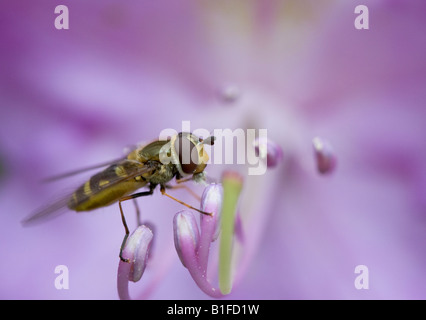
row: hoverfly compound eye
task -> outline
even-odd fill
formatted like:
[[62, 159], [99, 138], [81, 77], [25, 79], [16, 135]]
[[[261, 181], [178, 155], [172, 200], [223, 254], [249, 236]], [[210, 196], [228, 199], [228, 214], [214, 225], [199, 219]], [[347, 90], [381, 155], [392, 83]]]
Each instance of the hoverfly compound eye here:
[[197, 168], [199, 161], [198, 151], [194, 142], [191, 141], [189, 135], [184, 133], [179, 133], [174, 143], [174, 147], [178, 156], [179, 160], [182, 170], [185, 174], [190, 174], [194, 173]]

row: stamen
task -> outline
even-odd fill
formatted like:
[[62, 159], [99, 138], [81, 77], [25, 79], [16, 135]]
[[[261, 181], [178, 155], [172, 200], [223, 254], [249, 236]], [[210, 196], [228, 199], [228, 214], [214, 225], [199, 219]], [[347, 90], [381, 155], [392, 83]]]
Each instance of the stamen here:
[[335, 154], [331, 145], [328, 141], [319, 137], [315, 137], [312, 141], [313, 143], [314, 153], [316, 161], [317, 167], [318, 172], [322, 174], [328, 174], [332, 173], [335, 169], [337, 161]]
[[233, 103], [237, 101], [240, 97], [241, 95], [241, 91], [239, 87], [233, 84], [227, 84], [223, 86], [222, 86], [219, 91], [219, 95], [222, 101], [228, 103]]
[[206, 187], [203, 193], [201, 200], [201, 204], [200, 209], [205, 212], [209, 212], [213, 214], [210, 216], [200, 215], [201, 223], [201, 228], [203, 233], [207, 233], [207, 229], [203, 228], [203, 226], [214, 226], [213, 231], [208, 233], [211, 234], [211, 241], [213, 242], [218, 238], [220, 230], [220, 216], [222, 204], [223, 196], [223, 189], [221, 184], [212, 183]]
[[195, 249], [198, 245], [200, 236], [198, 226], [194, 216], [192, 212], [186, 211], [179, 211], [175, 216], [173, 221], [174, 237], [175, 248], [182, 263], [188, 269], [184, 256], [185, 252], [190, 251], [195, 251]]
[[129, 300], [130, 298], [128, 290], [128, 281], [136, 282], [140, 280], [147, 264], [150, 246], [153, 238], [153, 234], [151, 230], [144, 225], [141, 225], [129, 236], [122, 252], [123, 259], [129, 260], [127, 262], [120, 260], [117, 277], [117, 286], [120, 299], [125, 300]]
[[195, 282], [202, 291], [211, 296], [217, 298], [222, 297], [221, 291], [212, 286], [207, 279], [205, 270], [200, 265], [196, 249], [198, 247], [199, 237], [197, 224], [192, 212], [186, 211], [181, 211], [176, 214], [174, 220], [174, 232], [175, 246], [179, 256], [184, 266], [187, 268]]
[[259, 157], [267, 162], [267, 167], [270, 168], [276, 167], [280, 163], [282, 162], [283, 157], [283, 153], [281, 147], [276, 143], [270, 139], [265, 138], [261, 137], [254, 140], [253, 144], [255, 148], [255, 154]]
[[223, 189], [221, 185], [213, 183], [206, 187], [202, 196], [200, 209], [203, 211], [207, 210], [213, 214], [210, 217], [202, 214], [200, 216], [200, 224], [201, 232], [199, 245], [197, 249], [199, 262], [204, 272], [206, 273], [210, 249], [210, 244], [218, 238], [220, 231], [220, 218], [223, 194]]

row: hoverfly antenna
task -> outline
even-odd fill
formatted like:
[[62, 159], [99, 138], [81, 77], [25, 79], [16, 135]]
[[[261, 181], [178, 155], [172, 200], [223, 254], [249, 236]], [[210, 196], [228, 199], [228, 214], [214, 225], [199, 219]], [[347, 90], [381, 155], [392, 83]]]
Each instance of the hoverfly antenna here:
[[200, 139], [200, 140], [199, 144], [214, 145], [214, 142], [216, 138], [214, 137], [216, 136], [211, 136], [207, 137], [207, 138], [203, 140], [204, 139]]

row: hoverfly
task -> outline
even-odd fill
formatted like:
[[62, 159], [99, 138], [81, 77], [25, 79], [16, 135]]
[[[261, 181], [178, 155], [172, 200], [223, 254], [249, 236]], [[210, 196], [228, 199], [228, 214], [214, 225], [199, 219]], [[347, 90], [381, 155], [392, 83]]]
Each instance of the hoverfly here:
[[[53, 180], [103, 166], [110, 165], [106, 168], [94, 175], [71, 194], [56, 202], [36, 212], [22, 221], [24, 225], [32, 223], [40, 218], [53, 215], [64, 207], [78, 212], [92, 210], [118, 202], [122, 221], [125, 230], [125, 234], [120, 251], [120, 259], [127, 262], [122, 256], [122, 251], [127, 239], [129, 232], [121, 204], [124, 201], [153, 194], [155, 188], [159, 185], [162, 194], [192, 209], [204, 214], [209, 214], [191, 206], [177, 199], [166, 193], [166, 188], [174, 188], [167, 184], [175, 177], [177, 183], [193, 180], [197, 182], [205, 181], [205, 169], [209, 158], [203, 144], [213, 145], [214, 141], [213, 135], [204, 140], [191, 133], [182, 132], [166, 140], [156, 140], [146, 145], [138, 147], [132, 150], [123, 158], [104, 164], [68, 173], [51, 179]], [[133, 193], [137, 190], [144, 187], [149, 190]]]

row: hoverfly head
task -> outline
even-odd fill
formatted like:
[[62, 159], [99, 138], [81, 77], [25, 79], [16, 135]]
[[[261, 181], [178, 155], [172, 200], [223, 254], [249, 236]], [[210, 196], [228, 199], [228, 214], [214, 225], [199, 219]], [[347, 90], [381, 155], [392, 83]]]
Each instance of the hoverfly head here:
[[185, 176], [197, 174], [203, 172], [207, 164], [209, 157], [207, 153], [204, 149], [204, 144], [212, 145], [214, 141], [214, 137], [209, 137], [204, 140], [191, 133], [185, 132], [181, 132], [172, 139], [172, 155], [175, 163], [181, 176]]

